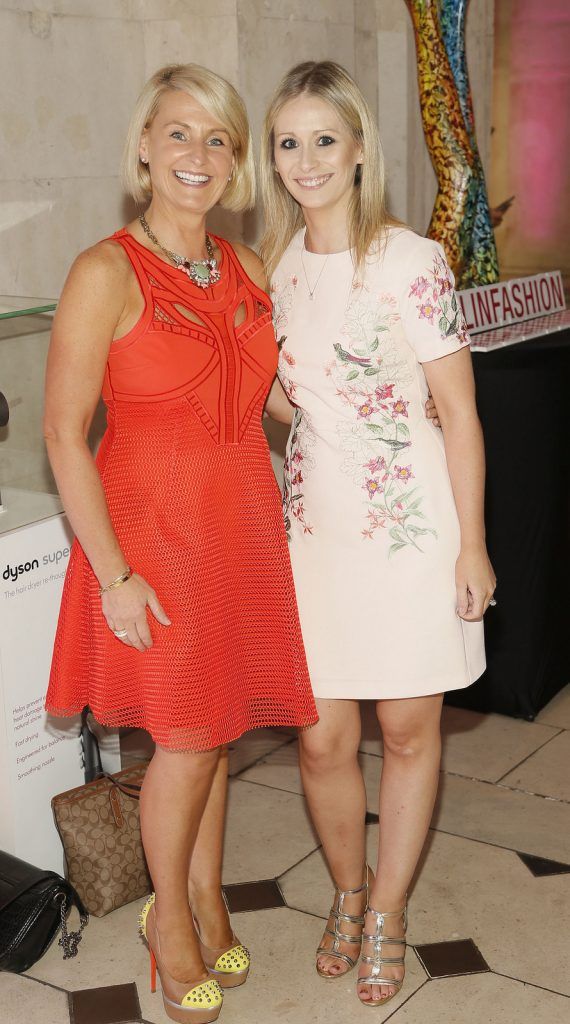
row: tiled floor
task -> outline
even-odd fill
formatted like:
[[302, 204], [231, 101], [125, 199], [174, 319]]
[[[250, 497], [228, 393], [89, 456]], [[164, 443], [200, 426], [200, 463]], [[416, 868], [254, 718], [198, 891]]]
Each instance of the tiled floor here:
[[[404, 1024], [558, 1024], [570, 1022], [570, 782], [568, 771], [570, 748], [570, 690], [569, 686], [531, 723], [450, 708], [444, 710], [444, 756], [440, 793], [422, 864], [411, 895], [406, 981], [402, 993], [374, 1018]], [[329, 985], [317, 976], [312, 965], [331, 897], [331, 886], [316, 837], [306, 812], [297, 765], [297, 746], [294, 735], [269, 730], [248, 735], [231, 750], [231, 784], [225, 875], [236, 931], [253, 953], [253, 968], [246, 987], [228, 993], [220, 1020], [230, 1024], [326, 1024], [367, 1019], [354, 994], [354, 975]], [[23, 977], [1, 975], [0, 1023], [5, 1024], [68, 1024], [71, 1006], [73, 1024], [110, 1024], [138, 1020], [166, 1024], [160, 996], [149, 994], [146, 951], [136, 932], [140, 900], [102, 919], [91, 919], [77, 960], [63, 962], [57, 945]], [[367, 787], [369, 860], [375, 860], [377, 787], [382, 765], [381, 746], [375, 735], [371, 708], [364, 707], [362, 762]], [[144, 751], [144, 737], [133, 733], [124, 740], [124, 757], [132, 760]], [[67, 993], [118, 985], [99, 1006], [87, 993], [70, 1001]]]

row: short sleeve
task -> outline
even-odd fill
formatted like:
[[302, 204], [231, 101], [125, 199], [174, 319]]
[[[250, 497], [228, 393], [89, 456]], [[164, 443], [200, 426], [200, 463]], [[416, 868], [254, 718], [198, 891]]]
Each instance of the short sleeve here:
[[441, 245], [431, 239], [418, 238], [412, 255], [406, 262], [403, 286], [400, 299], [400, 312], [407, 341], [415, 352], [419, 363], [438, 359], [468, 345], [470, 341], [460, 303], [454, 289], [454, 277], [448, 265]]

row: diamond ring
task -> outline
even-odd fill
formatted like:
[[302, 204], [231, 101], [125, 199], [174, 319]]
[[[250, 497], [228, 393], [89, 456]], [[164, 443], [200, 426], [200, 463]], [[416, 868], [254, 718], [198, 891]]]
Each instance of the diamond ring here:
[[120, 630], [114, 630], [112, 631], [117, 638], [123, 638], [127, 636], [128, 634], [128, 630], [126, 629], [122, 629]]

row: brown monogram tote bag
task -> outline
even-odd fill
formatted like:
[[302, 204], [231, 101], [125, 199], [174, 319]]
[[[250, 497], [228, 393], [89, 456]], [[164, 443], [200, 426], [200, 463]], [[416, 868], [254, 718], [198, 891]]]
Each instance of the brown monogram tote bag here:
[[88, 911], [96, 917], [100, 917], [150, 892], [152, 888], [145, 860], [140, 831], [139, 802], [140, 791], [147, 763], [132, 766], [112, 775], [107, 775], [54, 797], [51, 803], [55, 821], [64, 849], [68, 879], [75, 888]]

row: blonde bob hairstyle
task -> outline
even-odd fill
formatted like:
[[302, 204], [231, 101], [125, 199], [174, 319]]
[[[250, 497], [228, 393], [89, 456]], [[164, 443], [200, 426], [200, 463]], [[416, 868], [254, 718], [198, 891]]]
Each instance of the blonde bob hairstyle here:
[[349, 209], [349, 245], [353, 252], [353, 261], [356, 269], [361, 269], [368, 253], [378, 247], [383, 228], [388, 224], [399, 223], [387, 214], [385, 203], [385, 176], [383, 155], [377, 126], [361, 91], [346, 70], [336, 62], [305, 62], [294, 67], [284, 77], [273, 96], [264, 122], [260, 162], [260, 179], [266, 228], [259, 250], [270, 278], [293, 236], [304, 224], [301, 208], [289, 193], [275, 169], [274, 151], [275, 143], [274, 128], [277, 117], [286, 103], [302, 95], [317, 96], [332, 106], [363, 151], [363, 163], [356, 168], [354, 187]]
[[199, 103], [212, 115], [217, 118], [228, 132], [233, 150], [235, 164], [231, 180], [220, 201], [221, 206], [235, 212], [251, 208], [255, 201], [255, 172], [250, 128], [244, 103], [232, 85], [216, 73], [196, 64], [179, 64], [162, 67], [148, 80], [137, 101], [128, 130], [122, 161], [122, 179], [126, 190], [140, 206], [153, 196], [149, 167], [140, 160], [139, 148], [142, 134], [151, 124], [157, 112], [161, 98], [166, 92], [176, 90], [185, 92]]

